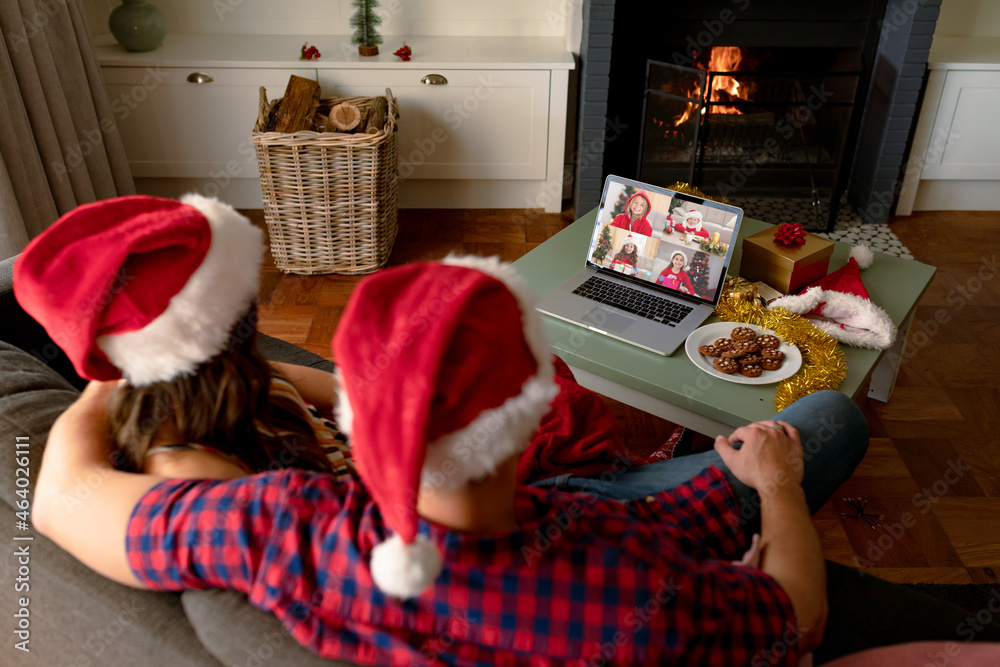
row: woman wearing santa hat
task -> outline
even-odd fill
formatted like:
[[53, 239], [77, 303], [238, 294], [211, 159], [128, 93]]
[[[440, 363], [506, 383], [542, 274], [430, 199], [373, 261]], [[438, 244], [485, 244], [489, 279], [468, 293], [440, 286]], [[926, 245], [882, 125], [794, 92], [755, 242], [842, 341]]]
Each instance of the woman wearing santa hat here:
[[14, 292], [21, 305], [66, 353], [80, 377], [91, 380], [121, 380], [111, 396], [112, 436], [118, 447], [118, 467], [168, 476], [232, 477], [286, 465], [331, 472], [348, 472], [346, 446], [331, 422], [322, 419], [312, 406], [332, 408], [328, 373], [287, 364], [269, 364], [256, 350], [256, 295], [264, 252], [262, 232], [230, 206], [192, 193], [178, 201], [145, 196], [121, 197], [79, 207], [64, 216], [30, 243], [14, 265]]
[[694, 294], [694, 289], [689, 277], [683, 269], [688, 263], [687, 257], [681, 250], [676, 250], [671, 255], [669, 264], [659, 275], [656, 282], [669, 288], [689, 294]]

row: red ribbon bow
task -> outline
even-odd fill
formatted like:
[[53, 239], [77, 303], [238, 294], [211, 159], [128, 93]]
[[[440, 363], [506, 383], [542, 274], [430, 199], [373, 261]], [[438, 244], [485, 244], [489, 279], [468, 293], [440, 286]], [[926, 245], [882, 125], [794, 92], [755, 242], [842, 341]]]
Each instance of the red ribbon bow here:
[[801, 224], [797, 223], [784, 223], [779, 226], [773, 235], [776, 243], [785, 246], [791, 246], [800, 244], [805, 242], [806, 232]]

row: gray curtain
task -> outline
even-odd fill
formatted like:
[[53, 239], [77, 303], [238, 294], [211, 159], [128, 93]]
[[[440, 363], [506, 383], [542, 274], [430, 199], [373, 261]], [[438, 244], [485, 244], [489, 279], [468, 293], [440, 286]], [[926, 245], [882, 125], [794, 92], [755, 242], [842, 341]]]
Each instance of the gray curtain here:
[[0, 199], [0, 260], [17, 254], [33, 238], [64, 213], [81, 204], [135, 192], [132, 177], [103, 83], [84, 16], [75, 0], [0, 0]]

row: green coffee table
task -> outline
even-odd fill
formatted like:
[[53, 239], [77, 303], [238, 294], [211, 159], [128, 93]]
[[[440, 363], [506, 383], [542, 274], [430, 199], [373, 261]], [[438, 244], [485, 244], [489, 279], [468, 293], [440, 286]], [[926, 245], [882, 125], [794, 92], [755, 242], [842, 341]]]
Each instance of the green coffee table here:
[[[773, 416], [775, 385], [743, 385], [717, 379], [696, 368], [681, 348], [667, 358], [543, 314], [544, 323], [553, 351], [570, 365], [581, 384], [601, 394], [708, 435], [727, 433], [734, 427]], [[861, 273], [873, 302], [885, 309], [901, 331], [894, 347], [885, 352], [843, 346], [849, 372], [839, 390], [853, 399], [871, 379], [868, 395], [882, 401], [889, 401], [915, 308], [937, 269], [921, 263], [876, 253], [873, 265]], [[596, 219], [596, 208], [513, 263], [532, 289], [540, 296], [555, 288], [581, 267]], [[742, 238], [771, 226], [763, 221], [744, 218], [729, 274], [738, 275]], [[831, 271], [846, 263], [851, 246], [837, 242], [830, 264]], [[714, 316], [705, 323], [718, 321]]]

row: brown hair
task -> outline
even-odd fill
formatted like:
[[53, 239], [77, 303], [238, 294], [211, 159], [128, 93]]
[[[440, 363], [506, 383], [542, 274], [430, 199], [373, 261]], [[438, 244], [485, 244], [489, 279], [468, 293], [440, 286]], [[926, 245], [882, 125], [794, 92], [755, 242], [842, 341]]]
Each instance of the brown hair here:
[[300, 406], [288, 399], [272, 398], [269, 394], [271, 377], [276, 374], [256, 349], [256, 308], [252, 307], [235, 327], [226, 350], [198, 366], [192, 374], [144, 386], [122, 385], [113, 396], [111, 407], [114, 440], [124, 459], [122, 467], [137, 471], [142, 470], [147, 451], [161, 426], [171, 424], [177, 429], [180, 443], [193, 443], [212, 447], [239, 460], [256, 472], [279, 468], [296, 467], [329, 473], [332, 468]]

